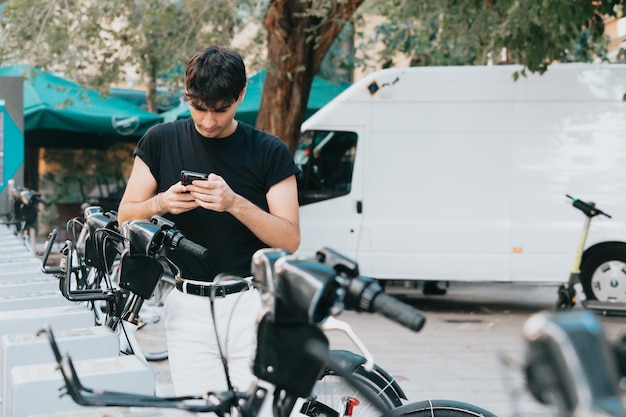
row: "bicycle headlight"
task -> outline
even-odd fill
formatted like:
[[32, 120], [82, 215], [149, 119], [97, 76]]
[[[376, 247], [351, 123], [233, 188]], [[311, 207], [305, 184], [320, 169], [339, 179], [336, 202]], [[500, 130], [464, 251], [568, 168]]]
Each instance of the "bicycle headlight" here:
[[320, 263], [315, 260], [298, 258], [294, 256], [286, 256], [277, 260], [275, 265], [276, 285], [275, 320], [287, 322], [300, 321], [315, 324], [319, 323], [334, 313], [334, 307], [339, 298], [338, 290], [340, 286], [336, 279], [336, 270]]
[[129, 251], [131, 256], [148, 256], [155, 253], [161, 249], [163, 242], [164, 234], [160, 226], [148, 221], [133, 221], [131, 222], [126, 222], [123, 226], [124, 234], [127, 239], [127, 248]]

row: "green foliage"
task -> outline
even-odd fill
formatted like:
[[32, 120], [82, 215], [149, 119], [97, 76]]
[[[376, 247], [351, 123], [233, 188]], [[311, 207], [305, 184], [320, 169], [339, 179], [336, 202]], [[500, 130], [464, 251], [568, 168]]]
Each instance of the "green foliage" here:
[[[252, 71], [265, 67], [263, 47], [266, 37], [262, 24], [268, 5], [267, 1], [242, 0], [31, 0], [5, 0], [0, 18], [0, 65], [24, 62], [46, 69], [56, 70], [83, 84], [106, 91], [108, 86], [128, 78], [127, 70], [131, 68], [138, 82], [154, 90], [157, 83], [170, 91], [180, 91], [184, 63], [198, 49], [212, 43], [232, 46], [242, 51]], [[371, 39], [359, 33], [355, 48], [361, 51], [363, 61], [355, 58], [350, 24], [342, 31], [322, 66], [322, 75], [331, 79], [350, 79], [344, 74], [376, 54], [371, 47], [377, 42], [382, 43], [383, 49], [379, 59], [387, 66], [394, 65], [397, 52], [408, 56], [412, 65], [464, 65], [494, 63], [521, 63], [532, 71], [543, 72], [552, 61], [589, 61], [606, 55], [606, 40], [603, 35], [603, 16], [620, 14], [624, 0], [593, 1], [585, 0], [448, 0], [426, 1], [404, 0], [369, 0], [351, 20], [359, 23], [362, 13], [378, 14], [386, 18], [376, 28]], [[311, 42], [319, 42], [323, 35], [322, 23], [333, 17], [333, 10], [346, 0], [301, 1], [285, 3], [284, 7], [293, 7], [293, 17], [306, 17], [313, 23], [301, 34]], [[232, 43], [241, 33], [246, 33], [245, 42]]]
[[352, 72], [355, 66], [356, 60], [354, 54], [354, 26], [352, 22], [348, 22], [333, 43], [320, 65], [317, 75], [321, 78], [335, 82], [341, 82], [352, 83]]
[[[209, 2], [202, 0], [69, 0], [8, 0], [0, 18], [0, 56], [4, 64], [23, 62], [45, 69], [60, 71], [66, 76], [88, 86], [106, 91], [112, 83], [118, 83], [128, 78], [127, 70], [136, 71], [131, 76], [154, 92], [157, 81], [170, 91], [180, 91], [185, 62], [199, 49], [210, 44], [230, 45], [235, 34], [247, 28], [254, 9], [247, 0], [218, 0]], [[250, 36], [253, 41], [260, 37]]]
[[83, 203], [89, 200], [92, 192], [98, 192], [100, 187], [115, 188], [124, 185], [124, 180], [130, 172], [132, 161], [130, 157], [134, 145], [122, 143], [106, 151], [98, 150], [58, 149], [46, 149], [43, 159], [46, 165], [46, 171], [42, 173], [40, 190], [54, 203]]
[[603, 34], [604, 26], [602, 18], [620, 13], [623, 0], [601, 1], [575, 0], [536, 0], [532, 1], [510, 0], [442, 0], [434, 1], [390, 0], [385, 2], [371, 1], [366, 5], [369, 11], [385, 16], [385, 20], [377, 26], [374, 40], [383, 43], [382, 59], [391, 66], [398, 52], [410, 57], [411, 65], [476, 65], [492, 63], [522, 64], [531, 71], [544, 72], [549, 64], [556, 61], [589, 61], [605, 58], [607, 41]]

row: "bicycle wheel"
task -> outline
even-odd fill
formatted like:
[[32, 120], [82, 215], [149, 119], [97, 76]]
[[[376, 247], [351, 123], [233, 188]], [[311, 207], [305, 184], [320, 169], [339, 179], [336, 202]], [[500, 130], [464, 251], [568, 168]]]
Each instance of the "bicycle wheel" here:
[[[361, 365], [352, 372], [360, 386], [358, 391], [342, 377], [333, 373], [327, 373], [314, 386], [312, 395], [316, 402], [327, 406], [343, 415], [340, 410], [345, 409], [345, 399], [350, 398], [357, 401], [351, 411], [351, 417], [360, 417], [377, 416], [381, 414], [372, 403], [367, 400], [363, 392], [367, 391], [370, 395], [376, 396], [388, 408], [393, 409], [402, 405], [401, 399], [389, 380], [385, 377], [386, 373], [377, 367], [371, 372], [365, 370]], [[317, 416], [318, 412], [315, 408], [307, 408], [305, 405], [302, 409], [303, 414], [310, 416]]]
[[164, 274], [159, 281], [151, 298], [143, 302], [140, 312], [140, 319], [141, 323], [139, 330], [136, 334], [136, 338], [141, 346], [146, 359], [151, 362], [163, 361], [168, 358], [167, 344], [164, 336], [163, 321], [163, 309], [166, 298], [175, 286], [175, 281], [174, 277], [168, 274]]
[[393, 410], [393, 415], [399, 417], [478, 417], [497, 417], [494, 414], [480, 407], [467, 403], [450, 400], [426, 400], [404, 405]]

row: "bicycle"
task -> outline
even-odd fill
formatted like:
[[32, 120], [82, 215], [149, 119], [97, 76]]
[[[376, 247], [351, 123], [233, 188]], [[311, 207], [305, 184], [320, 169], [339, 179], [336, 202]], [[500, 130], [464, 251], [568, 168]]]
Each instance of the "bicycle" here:
[[626, 344], [624, 338], [615, 345], [609, 342], [600, 323], [590, 311], [544, 312], [534, 314], [524, 323], [523, 334], [526, 346], [526, 355], [524, 365], [527, 386], [532, 395], [542, 404], [555, 407], [555, 411], [559, 417], [599, 416], [625, 417], [626, 412], [622, 399], [623, 392], [618, 380], [626, 374]]
[[[120, 265], [119, 260], [120, 251], [109, 241], [105, 247], [101, 241], [106, 235], [99, 234], [99, 229], [109, 229], [119, 232], [117, 225], [117, 212], [113, 211], [104, 212], [100, 206], [88, 206], [84, 211], [84, 224], [77, 239], [75, 239], [75, 244], [79, 261], [85, 264], [89, 269], [86, 281], [92, 287], [104, 281], [108, 285], [118, 285], [118, 278]], [[169, 292], [173, 290], [175, 286], [174, 276], [169, 269], [165, 268], [151, 297], [143, 301], [140, 317], [139, 330], [146, 326], [159, 324], [163, 315], [164, 302]], [[147, 361], [161, 361], [166, 360], [168, 356], [167, 348], [164, 344], [153, 351], [144, 351]], [[103, 323], [105, 319], [104, 308], [96, 309], [97, 322]], [[74, 225], [78, 219], [73, 219]], [[76, 236], [75, 230], [71, 236]]]
[[[90, 285], [82, 278], [85, 274], [85, 265], [89, 265], [96, 271], [95, 276], [102, 277], [90, 281], [110, 283], [106, 272], [111, 268], [110, 256], [107, 252], [118, 254], [119, 250], [106, 250], [102, 237], [109, 236], [119, 240], [123, 237], [112, 227], [111, 214], [103, 214], [97, 210], [86, 210], [86, 227], [90, 231], [84, 236], [94, 236], [98, 239], [85, 238], [84, 262], [72, 267], [71, 271], [65, 270], [62, 280], [62, 293], [71, 301], [88, 301], [92, 303], [105, 303], [106, 307], [103, 311], [112, 312], [113, 317], [133, 318], [134, 323], [107, 319], [103, 321], [116, 330], [121, 322], [123, 332], [117, 333], [126, 336], [122, 339], [123, 351], [143, 353], [134, 338], [137, 323], [144, 311], [143, 302], [150, 293], [148, 288], [138, 287], [133, 289], [127, 286], [141, 277], [143, 283], [158, 280], [157, 288], [162, 284], [164, 278], [158, 279], [158, 275], [163, 269], [157, 265], [169, 262], [165, 256], [158, 255], [157, 252], [173, 249], [179, 247], [182, 234], [173, 229], [174, 224], [156, 215], [151, 223], [136, 227], [136, 223], [126, 228], [124, 240], [127, 244], [127, 269], [122, 268], [122, 262], [118, 260], [117, 272], [126, 271], [126, 276], [117, 278], [118, 283], [125, 283], [119, 293], [126, 295], [125, 291], [134, 291], [124, 304], [117, 301], [120, 297], [110, 284], [101, 289], [99, 285]], [[357, 378], [364, 380], [388, 405], [399, 406], [406, 397], [396, 381], [385, 371], [373, 362], [368, 352], [365, 357], [346, 351], [332, 351], [333, 356], [352, 369]], [[340, 378], [328, 373], [318, 386], [328, 396], [338, 393], [345, 394], [347, 388]], [[74, 265], [77, 252], [71, 241], [66, 243], [64, 265]], [[120, 313], [125, 306], [140, 305], [138, 313]], [[156, 234], [164, 234], [156, 248], [152, 240]], [[139, 255], [150, 253], [155, 264]], [[70, 288], [70, 282], [78, 282], [79, 289]], [[200, 249], [196, 248], [196, 254], [201, 257]], [[365, 350], [359, 340], [355, 342]], [[147, 280], [145, 274], [152, 274]], [[139, 266], [133, 266], [136, 261]], [[367, 409], [361, 406], [360, 410]], [[129, 267], [132, 272], [128, 273]]]
[[40, 193], [14, 185], [13, 179], [9, 181], [9, 202], [10, 212], [6, 214], [7, 220], [0, 223], [9, 226], [15, 226], [14, 234], [20, 237], [28, 252], [35, 255], [37, 254], [33, 247], [31, 241], [35, 236], [33, 232], [36, 228], [37, 224], [38, 207], [40, 203], [46, 206], [50, 206], [51, 202], [43, 197]]
[[[337, 328], [335, 316], [345, 309], [371, 313], [378, 312], [417, 332], [424, 325], [425, 317], [417, 310], [386, 294], [375, 280], [359, 275], [356, 263], [325, 247], [314, 259], [299, 258], [278, 249], [262, 249], [255, 254], [252, 265], [254, 278], [253, 285], [260, 290], [265, 308], [258, 321], [258, 344], [253, 363], [253, 373], [257, 378], [246, 394], [233, 389], [219, 393], [211, 392], [196, 396], [178, 397], [154, 397], [107, 391], [95, 391], [82, 385], [69, 357], [60, 354], [51, 329], [46, 330], [68, 393], [78, 404], [96, 406], [163, 407], [199, 412], [213, 411], [220, 415], [229, 414], [234, 408], [245, 417], [257, 415], [267, 397], [269, 390], [273, 390], [273, 412], [276, 417], [286, 417], [295, 408], [297, 398], [306, 399], [299, 410], [306, 415], [335, 417], [353, 414], [360, 406], [350, 395], [339, 405], [332, 406], [320, 398], [310, 396], [321, 375], [329, 372], [346, 380], [367, 403], [376, 407], [375, 414], [390, 414], [391, 408], [356, 377], [351, 370], [334, 359], [322, 329], [326, 325]], [[393, 408], [393, 415], [453, 417], [451, 416], [494, 416], [490, 412], [471, 404], [445, 400], [426, 400]], [[127, 228], [142, 228], [140, 248], [135, 254], [145, 262], [167, 245], [169, 229], [159, 231], [157, 225], [160, 221], [153, 218], [153, 222], [132, 222]]]
[[[56, 229], [49, 235], [41, 265], [41, 271], [57, 275], [62, 295], [70, 301], [87, 303], [94, 313], [94, 324], [99, 325], [106, 325], [119, 335], [122, 354], [136, 354], [145, 361], [154, 362], [166, 360], [168, 356], [166, 344], [161, 342], [153, 351], [141, 346], [141, 338], [137, 336], [137, 331], [146, 326], [154, 325], [160, 321], [165, 298], [175, 285], [172, 274], [162, 274], [151, 297], [147, 298], [141, 305], [141, 320], [137, 319], [132, 322], [117, 319], [125, 308], [124, 304], [130, 300], [130, 292], [119, 287], [120, 260], [119, 256], [123, 249], [120, 243], [121, 238], [110, 238], [119, 234], [116, 212], [103, 212], [101, 208], [96, 206], [90, 206], [84, 209], [84, 218], [74, 218], [67, 222], [68, 235], [74, 239], [66, 241], [62, 251], [62, 262], [64, 267], [47, 267], [49, 255], [57, 234]], [[77, 234], [77, 226], [81, 230]]]

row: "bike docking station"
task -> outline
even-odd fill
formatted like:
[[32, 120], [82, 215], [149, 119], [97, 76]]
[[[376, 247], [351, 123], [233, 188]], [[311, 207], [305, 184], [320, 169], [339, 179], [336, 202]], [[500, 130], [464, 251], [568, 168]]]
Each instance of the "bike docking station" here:
[[[120, 389], [130, 392], [153, 395], [156, 390], [156, 379], [153, 369], [136, 355], [121, 356], [119, 335], [107, 327], [94, 325], [94, 314], [87, 304], [69, 301], [59, 292], [59, 280], [45, 271], [42, 260], [28, 251], [22, 242], [5, 229], [0, 227], [0, 249], [11, 255], [0, 256], [0, 368], [2, 375], [0, 382], [0, 417], [24, 417], [54, 413], [68, 417], [71, 412], [79, 413], [86, 409], [61, 392], [63, 381], [50, 346], [46, 339], [38, 336], [38, 332], [48, 326], [58, 332], [60, 344], [77, 359], [75, 365], [80, 376], [92, 386], [104, 390]], [[99, 412], [99, 408], [89, 407], [91, 413]]]
[[[110, 406], [105, 408], [84, 407], [80, 410], [60, 412], [53, 412], [28, 416], [31, 417], [189, 417], [202, 415], [183, 410], [177, 410], [169, 408], [149, 408], [143, 407], [139, 408], [121, 407], [116, 407]], [[210, 415], [213, 413], [203, 413]]]
[[33, 415], [28, 417], [190, 417], [197, 414], [188, 411], [171, 409], [157, 408], [140, 408], [114, 407], [110, 406], [105, 409], [101, 409], [90, 407], [89, 408], [85, 407], [82, 410], [66, 412], [54, 412], [50, 413]]
[[[64, 298], [58, 290], [34, 292], [30, 292], [27, 288], [27, 292], [16, 294], [6, 294], [0, 295], [0, 312], [4, 311], [8, 311], [28, 309], [34, 309], [54, 307], [62, 307], [68, 305], [68, 301]], [[4, 287], [0, 286], [0, 292]]]
[[[22, 366], [13, 368], [10, 375], [10, 384], [4, 390], [9, 392], [5, 401], [3, 401], [3, 417], [25, 417], [52, 412], [60, 412], [74, 410], [80, 410], [83, 406], [76, 404], [70, 396], [59, 396], [59, 390], [63, 385], [63, 379], [59, 372], [57, 364], [50, 362], [45, 364]], [[120, 356], [81, 360], [74, 362], [77, 373], [83, 381], [98, 390], [118, 390], [135, 394], [154, 395], [155, 385], [155, 379], [153, 371], [135, 355]], [[32, 400], [37, 397], [37, 401]]]
[[3, 296], [24, 294], [27, 291], [36, 293], [58, 291], [59, 284], [57, 279], [47, 277], [40, 274], [36, 275], [27, 275], [22, 278], [21, 279], [15, 276], [10, 276], [6, 279], [0, 274], [0, 292]]
[[0, 227], [0, 253], [11, 250], [10, 256], [3, 256], [0, 260], [0, 281], [5, 277], [10, 277], [19, 274], [37, 274], [41, 275], [40, 266], [40, 261], [23, 246], [22, 242], [14, 238], [14, 236], [4, 228]]
[[[31, 365], [39, 365], [54, 362], [54, 357], [49, 345], [45, 340], [38, 337], [35, 332], [27, 333], [3, 335], [1, 342], [2, 354], [0, 365], [3, 377], [0, 381], [0, 391], [2, 398], [11, 399], [10, 387], [15, 384], [10, 380], [19, 378], [13, 374], [24, 372], [19, 368]], [[93, 326], [84, 328], [75, 328], [58, 331], [59, 339], [59, 344], [65, 346], [68, 352], [72, 352], [78, 360], [105, 358], [119, 356], [119, 341], [116, 335], [108, 328], [101, 326]], [[2, 415], [10, 415], [4, 411]]]
[[25, 258], [11, 258], [0, 261], [0, 280], [7, 280], [25, 277], [29, 275], [34, 276], [42, 276], [39, 266], [39, 262], [31, 257]]

